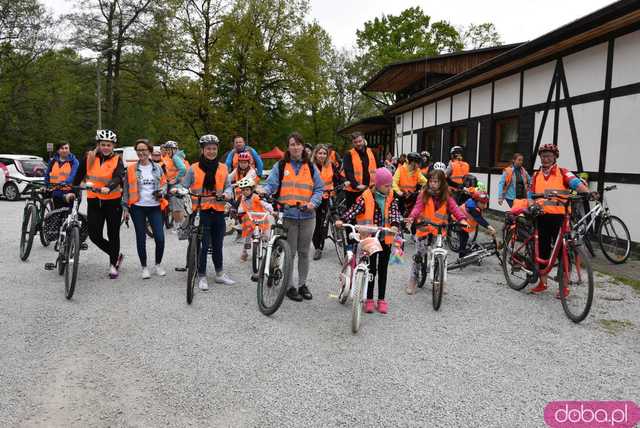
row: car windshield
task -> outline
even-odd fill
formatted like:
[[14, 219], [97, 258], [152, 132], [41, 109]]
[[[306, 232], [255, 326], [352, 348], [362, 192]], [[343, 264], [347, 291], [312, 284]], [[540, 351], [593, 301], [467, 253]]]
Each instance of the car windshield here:
[[29, 159], [25, 160], [16, 161], [20, 163], [23, 174], [28, 177], [44, 177], [46, 170], [46, 164], [42, 160], [36, 159]]

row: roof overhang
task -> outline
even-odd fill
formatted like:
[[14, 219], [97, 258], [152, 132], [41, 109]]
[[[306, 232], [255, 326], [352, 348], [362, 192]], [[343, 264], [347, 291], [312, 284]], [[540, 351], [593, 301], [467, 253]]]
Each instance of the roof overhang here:
[[347, 136], [354, 132], [362, 132], [363, 134], [375, 132], [384, 129], [391, 127], [394, 123], [392, 119], [382, 115], [378, 116], [368, 117], [348, 125], [338, 131], [339, 135]]
[[388, 114], [397, 114], [461, 91], [467, 88], [482, 84], [509, 74], [529, 64], [536, 63], [552, 58], [573, 47], [588, 43], [614, 32], [640, 22], [640, 0], [622, 0], [599, 10], [531, 41], [517, 47], [458, 75], [452, 77], [396, 103], [384, 111]]

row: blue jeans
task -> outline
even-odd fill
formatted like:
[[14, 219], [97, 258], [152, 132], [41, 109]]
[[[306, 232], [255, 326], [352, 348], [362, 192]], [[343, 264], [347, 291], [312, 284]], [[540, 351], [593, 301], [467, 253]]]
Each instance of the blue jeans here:
[[209, 247], [212, 246], [212, 258], [216, 273], [223, 271], [223, 244], [226, 226], [224, 213], [212, 210], [200, 211], [200, 222], [203, 232], [202, 244], [199, 256], [198, 265], [198, 272], [200, 276], [206, 275], [207, 256]]
[[505, 200], [510, 208], [514, 205], [513, 204], [514, 200], [512, 199], [505, 199]]
[[142, 267], [147, 267], [146, 238], [146, 220], [148, 219], [154, 235], [155, 245], [155, 263], [160, 264], [163, 256], [165, 243], [162, 214], [159, 206], [148, 207], [142, 206], [132, 205], [129, 209], [134, 226], [136, 235], [137, 251]]

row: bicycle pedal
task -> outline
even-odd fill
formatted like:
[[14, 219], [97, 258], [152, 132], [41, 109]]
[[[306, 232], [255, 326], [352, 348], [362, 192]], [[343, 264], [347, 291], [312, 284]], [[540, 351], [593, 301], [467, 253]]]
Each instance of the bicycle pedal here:
[[50, 261], [49, 263], [45, 263], [44, 268], [46, 270], [55, 270], [56, 268], [56, 263], [52, 263]]

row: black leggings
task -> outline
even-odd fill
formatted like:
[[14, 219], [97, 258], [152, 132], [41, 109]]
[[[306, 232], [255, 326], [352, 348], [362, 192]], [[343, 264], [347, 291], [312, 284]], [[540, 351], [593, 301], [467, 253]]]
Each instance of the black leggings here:
[[[110, 264], [114, 266], [116, 265], [120, 251], [120, 229], [122, 214], [121, 199], [109, 200], [102, 200], [95, 198], [91, 198], [87, 200], [87, 217], [89, 237], [93, 243], [109, 256]], [[105, 223], [106, 223], [108, 240], [104, 239], [103, 232]]]
[[316, 223], [312, 239], [313, 244], [315, 249], [322, 250], [327, 236], [327, 227], [322, 227], [325, 219], [326, 213], [329, 207], [329, 199], [323, 199], [321, 204], [316, 210], [315, 214], [316, 218]]
[[[537, 222], [539, 238], [539, 256], [543, 259], [549, 259], [559, 231], [563, 222], [563, 215], [553, 214], [545, 214], [537, 217]], [[545, 264], [540, 264], [540, 268], [544, 268]]]
[[368, 284], [367, 291], [367, 299], [373, 299], [375, 278], [377, 275], [378, 281], [378, 300], [384, 300], [387, 280], [387, 272], [391, 251], [391, 247], [392, 246], [382, 243], [382, 251], [377, 253], [370, 257], [369, 264], [369, 269], [371, 273], [371, 280]]

